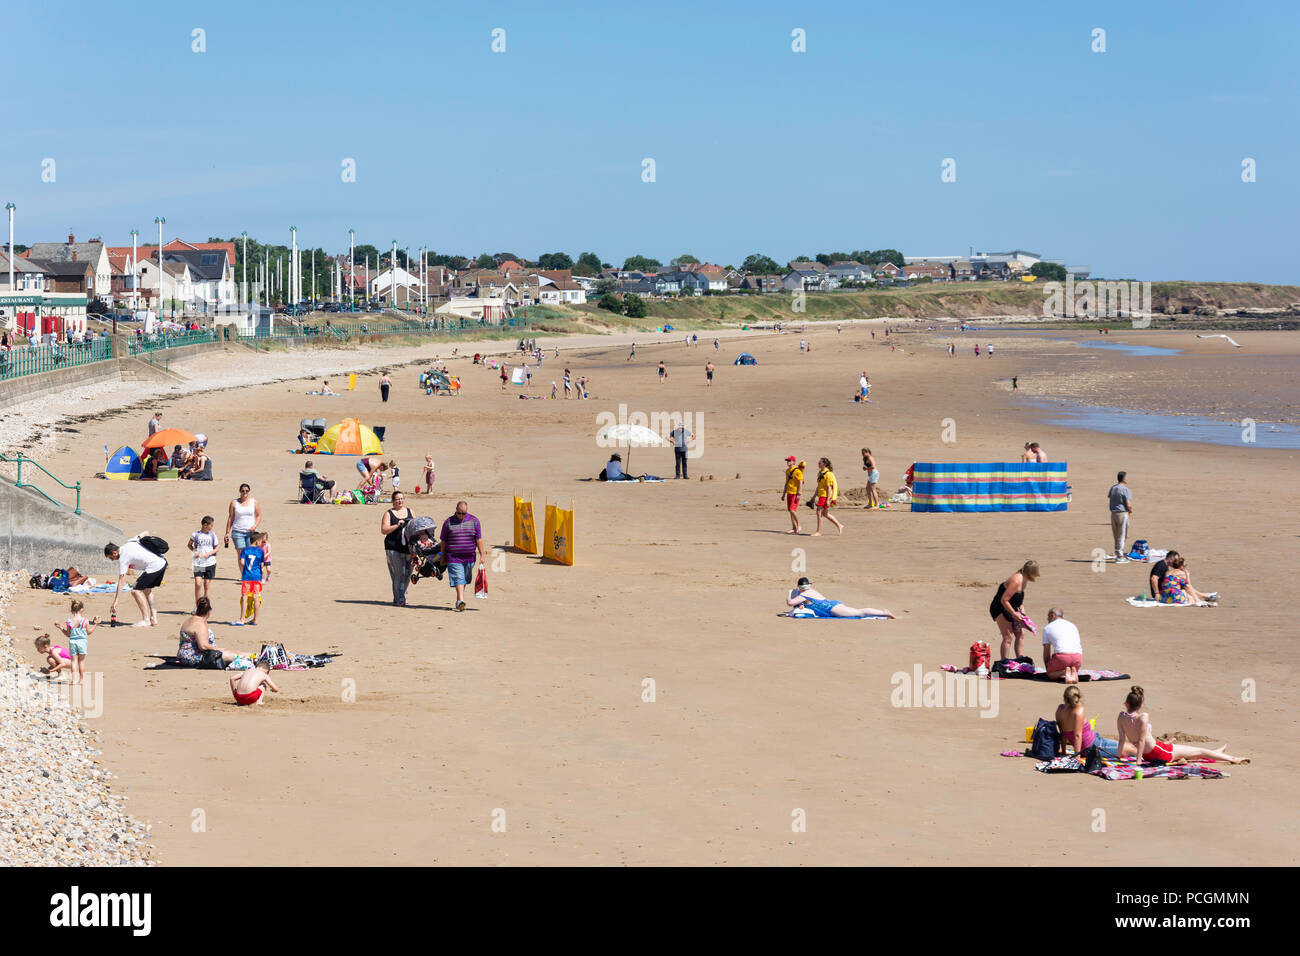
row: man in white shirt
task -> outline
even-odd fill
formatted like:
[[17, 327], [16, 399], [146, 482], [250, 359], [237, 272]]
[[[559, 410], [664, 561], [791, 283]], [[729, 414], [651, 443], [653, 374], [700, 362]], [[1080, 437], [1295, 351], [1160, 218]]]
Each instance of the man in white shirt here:
[[118, 561], [119, 569], [116, 588], [110, 611], [115, 616], [122, 585], [130, 569], [135, 568], [140, 574], [131, 593], [141, 612], [142, 620], [132, 626], [143, 627], [157, 626], [158, 622], [156, 607], [153, 598], [152, 590], [162, 584], [167, 564], [163, 557], [145, 548], [137, 537], [126, 542], [119, 546], [111, 542], [105, 546], [104, 553], [108, 559]]
[[867, 374], [864, 370], [859, 380], [860, 396], [861, 402], [866, 403], [870, 401], [869, 397], [870, 385]]
[[1049, 609], [1047, 621], [1042, 633], [1044, 665], [1047, 671], [1047, 677], [1053, 680], [1063, 677], [1066, 683], [1078, 683], [1082, 659], [1081, 637], [1076, 626], [1064, 618], [1064, 611], [1059, 606]]

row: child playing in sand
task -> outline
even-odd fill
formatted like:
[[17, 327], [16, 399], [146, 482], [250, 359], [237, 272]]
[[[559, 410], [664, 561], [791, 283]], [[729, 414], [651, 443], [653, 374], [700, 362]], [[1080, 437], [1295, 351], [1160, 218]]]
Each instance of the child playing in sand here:
[[241, 620], [236, 623], [256, 626], [262, 598], [263, 583], [270, 575], [270, 562], [266, 548], [267, 534], [259, 531], [251, 533], [248, 546], [240, 550], [239, 559], [241, 574]]
[[71, 603], [71, 613], [69, 618], [55, 626], [67, 636], [69, 644], [68, 650], [72, 658], [73, 685], [80, 684], [84, 677], [84, 669], [88, 637], [95, 630], [99, 623], [98, 617], [89, 623], [82, 613], [84, 603], [74, 599]]
[[46, 667], [42, 668], [43, 673], [54, 676], [65, 670], [71, 672], [73, 668], [70, 654], [67, 649], [57, 645], [53, 645], [50, 637], [48, 633], [35, 638], [35, 646], [38, 652], [46, 655]]
[[392, 494], [397, 494], [400, 490], [400, 468], [394, 464], [391, 470], [391, 482]]
[[269, 660], [261, 656], [253, 667], [231, 675], [230, 684], [235, 702], [241, 706], [245, 706], [259, 703], [263, 693], [263, 687], [269, 688], [272, 692], [279, 693], [279, 688], [269, 677], [271, 666]]
[[424, 494], [430, 494], [435, 478], [435, 465], [433, 457], [430, 454], [425, 456], [424, 469]]

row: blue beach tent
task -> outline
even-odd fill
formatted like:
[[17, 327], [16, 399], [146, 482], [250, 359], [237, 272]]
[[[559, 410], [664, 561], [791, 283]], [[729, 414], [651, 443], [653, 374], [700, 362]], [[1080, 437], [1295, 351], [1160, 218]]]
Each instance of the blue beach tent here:
[[105, 469], [106, 478], [120, 480], [130, 480], [139, 478], [143, 470], [141, 461], [136, 452], [129, 446], [122, 446], [110, 456]]

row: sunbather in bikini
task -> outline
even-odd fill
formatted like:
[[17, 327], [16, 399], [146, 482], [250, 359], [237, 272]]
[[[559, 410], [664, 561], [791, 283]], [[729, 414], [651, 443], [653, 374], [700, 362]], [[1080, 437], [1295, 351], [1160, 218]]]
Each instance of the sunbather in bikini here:
[[1125, 710], [1119, 714], [1117, 720], [1119, 751], [1121, 758], [1136, 758], [1140, 752], [1142, 760], [1168, 762], [1179, 759], [1194, 760], [1207, 758], [1232, 764], [1250, 763], [1249, 758], [1239, 758], [1225, 753], [1223, 748], [1210, 749], [1155, 739], [1148, 713], [1141, 711], [1144, 705], [1145, 693], [1142, 687], [1133, 684], [1126, 698]]
[[892, 619], [896, 616], [887, 610], [871, 608], [854, 608], [846, 606], [842, 602], [830, 600], [812, 588], [809, 579], [805, 578], [799, 579], [796, 587], [789, 592], [786, 603], [790, 608], [805, 607], [811, 609], [818, 618], [836, 617], [847, 618], [874, 616]]

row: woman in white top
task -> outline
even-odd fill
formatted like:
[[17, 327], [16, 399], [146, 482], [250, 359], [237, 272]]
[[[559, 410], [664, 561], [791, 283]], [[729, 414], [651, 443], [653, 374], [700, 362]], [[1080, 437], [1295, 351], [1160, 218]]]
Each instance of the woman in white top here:
[[262, 517], [259, 504], [251, 495], [250, 485], [240, 484], [239, 497], [230, 503], [225, 538], [225, 544], [228, 548], [233, 538], [237, 551], [248, 546], [251, 532], [258, 529]]

